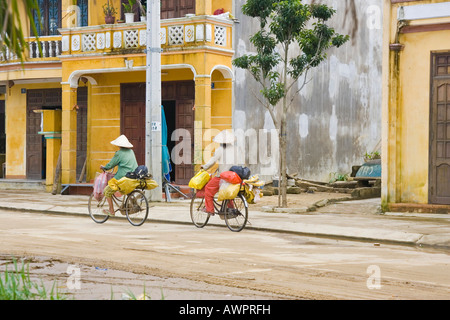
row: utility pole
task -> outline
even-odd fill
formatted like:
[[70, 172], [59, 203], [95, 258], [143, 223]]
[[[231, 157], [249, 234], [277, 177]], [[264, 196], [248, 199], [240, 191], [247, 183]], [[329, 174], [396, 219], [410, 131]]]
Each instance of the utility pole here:
[[147, 44], [146, 83], [146, 148], [145, 162], [154, 180], [158, 183], [159, 187], [150, 191], [150, 201], [162, 201], [162, 169], [161, 114], [161, 56], [160, 31], [160, 0], [147, 0]]

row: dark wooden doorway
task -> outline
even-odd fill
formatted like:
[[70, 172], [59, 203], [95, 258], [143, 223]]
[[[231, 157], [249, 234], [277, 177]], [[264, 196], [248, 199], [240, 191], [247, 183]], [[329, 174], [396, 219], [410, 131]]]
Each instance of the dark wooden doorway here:
[[[193, 81], [177, 81], [175, 82], [162, 82], [162, 103], [165, 107], [165, 113], [168, 124], [168, 145], [170, 154], [174, 146], [183, 141], [171, 141], [172, 132], [176, 129], [186, 129], [190, 135], [189, 141], [182, 142], [191, 145], [191, 160], [187, 163], [172, 165], [172, 173], [171, 177], [176, 184], [187, 184], [194, 174], [193, 159], [194, 114], [195, 85]], [[121, 85], [121, 133], [126, 135], [133, 145], [137, 160], [139, 164], [145, 164], [145, 83], [129, 83]]]
[[88, 87], [79, 87], [77, 90], [77, 103], [78, 107], [77, 114], [77, 139], [76, 172], [78, 178], [81, 174], [87, 158], [87, 120], [88, 108], [87, 104], [88, 100]]
[[45, 179], [46, 175], [46, 145], [44, 137], [39, 133], [42, 129], [42, 113], [36, 113], [35, 110], [48, 109], [61, 109], [62, 103], [62, 89], [40, 89], [38, 90], [27, 90], [27, 114], [26, 145], [26, 175], [27, 179]]
[[195, 14], [195, 0], [162, 0], [161, 3], [161, 19], [167, 19], [183, 17], [187, 14]]
[[430, 152], [429, 183], [429, 202], [432, 204], [450, 204], [450, 53], [444, 54], [434, 54], [432, 57], [432, 87], [430, 115]]
[[145, 129], [146, 123], [145, 119], [146, 111], [145, 101], [146, 93], [146, 87], [145, 83], [127, 83], [125, 84], [121, 84], [121, 134], [125, 135], [133, 146], [137, 161], [139, 165], [145, 165]]
[[[191, 146], [190, 151], [190, 160], [181, 163], [177, 162], [172, 168], [174, 172], [175, 179], [175, 183], [183, 185], [188, 184], [194, 173], [193, 159], [194, 155], [194, 126], [195, 114], [193, 109], [195, 96], [195, 85], [193, 81], [179, 81], [175, 82], [162, 82], [162, 101], [175, 101], [175, 108], [165, 108], [166, 118], [171, 119], [175, 118], [175, 129], [185, 129], [189, 134], [184, 136], [184, 138], [177, 141], [171, 141], [172, 131], [168, 127], [168, 145], [171, 158], [178, 156], [184, 158], [185, 154], [172, 154], [173, 148], [182, 143], [186, 146]], [[183, 139], [188, 139], [188, 141], [183, 141]]]

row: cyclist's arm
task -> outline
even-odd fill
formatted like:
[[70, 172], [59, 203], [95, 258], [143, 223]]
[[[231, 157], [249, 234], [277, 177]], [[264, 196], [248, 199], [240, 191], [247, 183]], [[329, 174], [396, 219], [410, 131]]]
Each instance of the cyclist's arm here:
[[206, 170], [207, 170], [213, 166], [221, 157], [222, 156], [223, 148], [219, 147], [215, 152], [213, 156], [206, 164], [202, 165], [202, 168]]
[[116, 152], [114, 156], [110, 161], [110, 162], [103, 167], [105, 170], [109, 170], [113, 168], [119, 164], [120, 162], [120, 158], [117, 152]]

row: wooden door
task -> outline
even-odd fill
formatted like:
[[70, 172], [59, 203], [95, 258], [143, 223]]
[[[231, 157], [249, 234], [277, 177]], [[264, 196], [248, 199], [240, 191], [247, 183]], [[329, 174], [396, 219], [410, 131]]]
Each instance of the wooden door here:
[[432, 60], [432, 87], [430, 115], [430, 152], [429, 185], [429, 202], [433, 204], [450, 204], [450, 53], [433, 55]]
[[140, 166], [145, 164], [145, 129], [146, 124], [145, 117], [146, 113], [145, 98], [145, 83], [130, 83], [130, 84], [121, 84], [121, 134], [125, 135], [133, 146], [137, 161]]
[[434, 92], [432, 108], [431, 133], [431, 141], [430, 164], [431, 168], [430, 181], [430, 202], [436, 204], [450, 204], [450, 79], [446, 80], [435, 81], [433, 90]]
[[26, 173], [27, 179], [45, 179], [45, 141], [43, 137], [39, 132], [42, 131], [42, 114], [34, 112], [35, 110], [46, 109], [60, 109], [62, 104], [62, 93], [61, 89], [45, 89], [41, 90], [27, 90], [27, 113], [26, 146]]
[[[6, 140], [5, 121], [5, 102], [4, 100], [0, 100], [0, 154], [5, 154], [6, 152]], [[0, 174], [1, 176], [1, 171]], [[1, 162], [0, 164], [1, 166]]]
[[[194, 123], [195, 115], [194, 111], [195, 85], [193, 81], [179, 81], [175, 82], [164, 82], [162, 85], [162, 99], [165, 100], [175, 101], [175, 109], [166, 109], [166, 118], [170, 118], [175, 117], [175, 129], [186, 129], [189, 133], [188, 137], [184, 137], [190, 141], [184, 141], [180, 138], [178, 141], [174, 141], [174, 147], [181, 143], [185, 146], [191, 146], [189, 161], [180, 163], [175, 161], [177, 164], [172, 167], [175, 174], [175, 183], [184, 185], [188, 184], [194, 173], [193, 156], [194, 158]], [[172, 158], [175, 156], [184, 158], [183, 149], [179, 155], [172, 155], [172, 150], [169, 149]], [[168, 131], [168, 138], [170, 141], [172, 132]], [[169, 141], [168, 145], [171, 145]]]
[[169, 19], [183, 17], [187, 14], [195, 14], [195, 0], [161, 0], [161, 19]]
[[87, 87], [79, 87], [77, 91], [77, 103], [78, 107], [77, 114], [77, 156], [76, 171], [78, 177], [81, 173], [87, 156], [87, 110], [88, 92]]
[[[194, 104], [195, 86], [193, 81], [181, 81], [179, 82], [166, 82], [162, 84], [162, 100], [168, 100], [175, 101], [175, 110], [166, 110], [166, 117], [175, 116], [175, 128], [186, 129], [189, 131], [190, 135], [189, 141], [184, 143], [191, 145], [191, 161], [184, 163], [175, 165], [173, 169], [175, 173], [175, 182], [179, 184], [187, 184], [193, 175], [193, 147], [194, 125], [194, 112], [193, 108]], [[145, 110], [145, 83], [121, 84], [121, 133], [125, 135], [133, 145], [133, 149], [136, 155], [138, 164], [145, 164], [145, 119], [146, 115]], [[168, 132], [168, 139], [171, 139], [171, 132]], [[181, 143], [181, 141], [177, 141], [176, 144]], [[175, 115], [170, 113], [175, 112]]]
[[[183, 152], [190, 152], [190, 156], [186, 155], [189, 159], [188, 162], [184, 162], [176, 165], [175, 168], [175, 175], [176, 183], [185, 185], [188, 184], [194, 173], [193, 163], [194, 135], [194, 113], [193, 108], [194, 104], [194, 100], [178, 100], [176, 103], [176, 128], [182, 128], [187, 130], [190, 134], [185, 136], [176, 143], [177, 144], [183, 143], [184, 147], [178, 156], [185, 158]], [[191, 147], [187, 150], [186, 147]]]

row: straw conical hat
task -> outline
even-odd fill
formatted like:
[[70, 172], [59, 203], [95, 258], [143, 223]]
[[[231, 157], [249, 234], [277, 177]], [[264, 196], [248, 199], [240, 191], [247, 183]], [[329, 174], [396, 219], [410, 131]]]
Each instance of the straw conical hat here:
[[129, 141], [125, 135], [121, 135], [116, 139], [112, 141], [111, 140], [111, 145], [112, 144], [119, 147], [129, 148], [133, 148], [133, 146]]
[[217, 134], [213, 140], [214, 142], [222, 144], [233, 144], [235, 141], [235, 136], [231, 130], [224, 130]]

